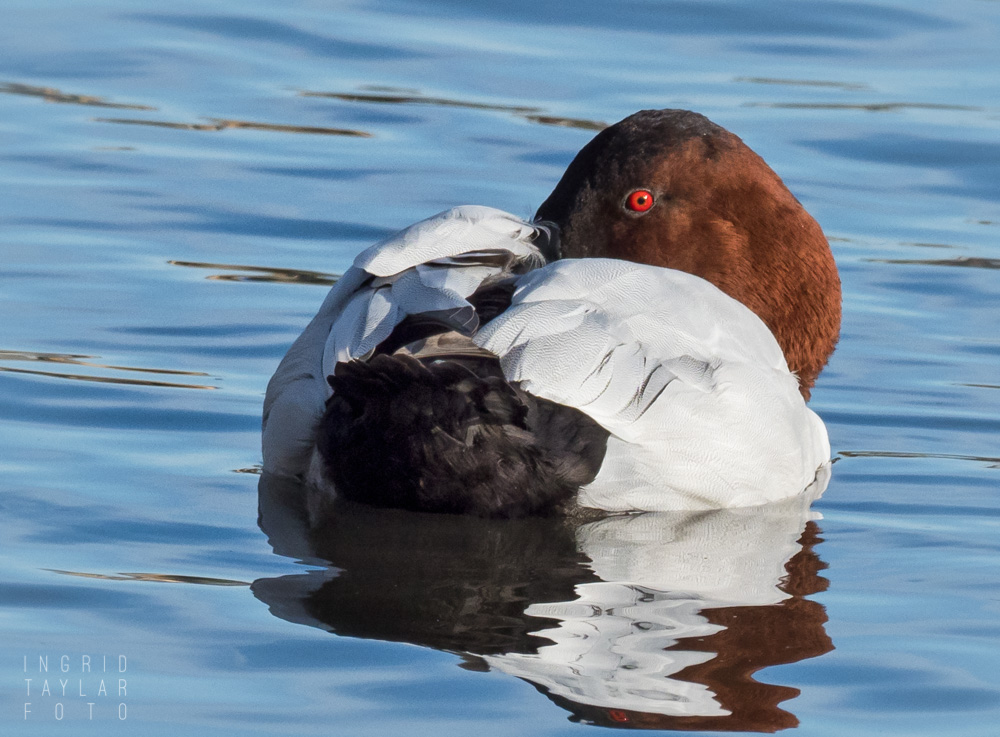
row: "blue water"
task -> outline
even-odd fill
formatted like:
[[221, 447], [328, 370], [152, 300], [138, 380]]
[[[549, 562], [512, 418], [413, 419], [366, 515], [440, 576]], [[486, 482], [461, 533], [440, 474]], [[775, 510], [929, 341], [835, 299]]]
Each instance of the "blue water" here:
[[[804, 735], [987, 735], [1000, 725], [1000, 8], [994, 0], [603, 2], [347, 2], [6, 0], [0, 30], [0, 726], [4, 735], [445, 734], [556, 735], [581, 733], [587, 723], [696, 731], [790, 729]], [[371, 241], [453, 204], [478, 202], [530, 216], [576, 152], [602, 125], [649, 106], [693, 108], [737, 133], [776, 169], [829, 235], [844, 283], [844, 326], [839, 348], [814, 391], [812, 405], [827, 422], [837, 460], [828, 490], [811, 506], [757, 516], [654, 520], [647, 528], [445, 522], [355, 512], [331, 540], [311, 544], [282, 513], [279, 490], [263, 489], [258, 527], [259, 414], [266, 380], [337, 274]]]

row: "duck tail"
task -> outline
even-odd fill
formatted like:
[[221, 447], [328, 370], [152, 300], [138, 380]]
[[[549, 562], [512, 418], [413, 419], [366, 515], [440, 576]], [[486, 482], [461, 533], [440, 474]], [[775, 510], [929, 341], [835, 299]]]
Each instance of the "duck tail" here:
[[333, 485], [335, 495], [371, 505], [435, 512], [471, 514], [487, 517], [513, 517], [554, 512], [570, 502], [580, 487], [594, 479], [603, 460], [608, 433], [580, 411], [535, 397], [504, 380], [498, 360], [492, 357], [464, 357], [451, 360], [420, 360], [404, 354], [379, 354], [370, 360], [340, 363], [328, 380], [333, 390], [319, 428], [316, 445], [324, 479]]

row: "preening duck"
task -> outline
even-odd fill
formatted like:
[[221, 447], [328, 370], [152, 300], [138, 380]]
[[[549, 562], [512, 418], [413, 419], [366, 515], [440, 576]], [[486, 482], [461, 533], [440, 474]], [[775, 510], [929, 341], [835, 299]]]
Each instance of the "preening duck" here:
[[418, 510], [508, 517], [589, 508], [611, 512], [712, 509], [760, 504], [796, 495], [810, 485], [831, 454], [825, 426], [804, 402], [840, 335], [840, 281], [823, 232], [772, 170], [736, 136], [692, 111], [664, 110], [639, 112], [601, 132], [581, 150], [531, 223], [490, 207], [463, 206], [435, 215], [361, 252], [287, 354], [269, 383], [264, 409], [264, 472], [304, 479], [311, 518], [318, 523], [334, 498]]

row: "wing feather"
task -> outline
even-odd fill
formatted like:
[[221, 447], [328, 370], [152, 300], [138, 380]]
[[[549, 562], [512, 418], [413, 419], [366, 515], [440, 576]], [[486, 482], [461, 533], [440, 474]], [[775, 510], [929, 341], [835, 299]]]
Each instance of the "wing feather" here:
[[[500, 356], [505, 376], [535, 395], [580, 409], [612, 432], [627, 432], [627, 427], [643, 416], [672, 382], [678, 380], [703, 393], [714, 389], [713, 361], [720, 359], [700, 341], [700, 319], [676, 314], [685, 309], [685, 300], [673, 294], [677, 282], [688, 292], [700, 292], [702, 306], [733, 302], [742, 315], [743, 336], [759, 327], [765, 334], [752, 337], [762, 344], [760, 352], [767, 354], [774, 339], [754, 314], [702, 280], [689, 284], [687, 275], [647, 266], [599, 259], [561, 261], [520, 278], [511, 308], [484, 327], [474, 339], [478, 345]], [[647, 309], [659, 317], [658, 323], [645, 318]], [[745, 350], [741, 359], [753, 358]]]
[[481, 206], [461, 206], [446, 211], [413, 225], [364, 251], [355, 259], [354, 266], [376, 276], [391, 276], [425, 263], [454, 257], [469, 256], [477, 252], [489, 254], [510, 253], [516, 258], [531, 261], [537, 267], [546, 262], [533, 242], [541, 228], [503, 211]]
[[581, 491], [581, 504], [610, 510], [705, 509], [759, 503], [798, 492], [811, 482], [818, 468], [829, 459], [829, 442], [821, 422], [805, 405], [774, 337], [754, 313], [704, 280], [680, 272], [627, 262], [590, 259], [560, 261], [518, 278], [511, 307], [473, 336], [476, 344], [500, 356], [505, 376], [533, 394], [579, 408], [611, 433], [602, 469], [594, 482]]
[[485, 281], [523, 273], [546, 262], [537, 244], [552, 237], [545, 226], [531, 224], [505, 212], [486, 207], [465, 206], [446, 211], [418, 223], [361, 252], [345, 275], [335, 284], [315, 317], [289, 350], [269, 383], [265, 400], [262, 438], [265, 470], [286, 475], [304, 474], [314, 441], [316, 428], [330, 392], [326, 379], [338, 362], [364, 357], [379, 346], [406, 317], [416, 315], [452, 326], [458, 331], [471, 335], [478, 327], [478, 317], [468, 299]]

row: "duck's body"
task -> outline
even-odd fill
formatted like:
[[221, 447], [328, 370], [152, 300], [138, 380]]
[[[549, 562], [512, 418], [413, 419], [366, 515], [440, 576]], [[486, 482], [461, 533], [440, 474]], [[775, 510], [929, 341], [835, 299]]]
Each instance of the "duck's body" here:
[[[764, 503], [797, 494], [810, 484], [831, 454], [825, 428], [803, 399], [833, 346], [839, 324], [839, 280], [827, 285], [779, 283], [801, 273], [832, 268], [832, 260], [783, 248], [784, 230], [754, 250], [749, 235], [715, 209], [707, 219], [676, 173], [669, 190], [661, 186], [664, 151], [644, 151], [650, 162], [619, 161], [621, 141], [648, 135], [629, 129], [640, 116], [673, 133], [665, 154], [690, 156], [693, 146], [711, 147], [710, 168], [725, 169], [723, 149], [740, 140], [690, 112], [664, 111], [633, 116], [588, 144], [538, 214], [554, 221], [529, 223], [501, 211], [479, 207], [456, 208], [417, 224], [361, 253], [286, 356], [268, 387], [263, 438], [265, 471], [306, 479], [314, 519], [337, 494], [384, 506], [505, 516], [583, 507], [614, 511], [724, 508]], [[790, 194], [778, 208], [800, 238], [826, 240]], [[603, 257], [616, 253], [654, 263], [676, 260], [705, 264], [687, 271]], [[641, 225], [677, 232], [643, 255], [651, 237]], [[703, 244], [706, 232], [716, 233], [722, 255], [712, 256]], [[564, 254], [592, 257], [557, 260], [556, 231]], [[592, 169], [612, 180], [611, 188], [597, 182]], [[810, 322], [806, 330], [788, 329], [788, 322]], [[749, 184], [774, 189], [773, 180]], [[677, 245], [677, 234], [694, 242]], [[721, 207], [739, 211], [739, 201]]]

